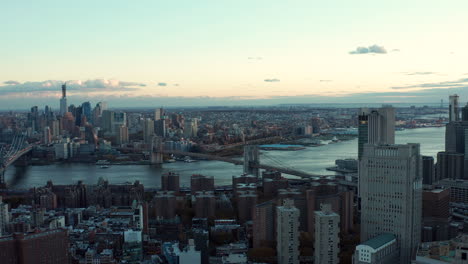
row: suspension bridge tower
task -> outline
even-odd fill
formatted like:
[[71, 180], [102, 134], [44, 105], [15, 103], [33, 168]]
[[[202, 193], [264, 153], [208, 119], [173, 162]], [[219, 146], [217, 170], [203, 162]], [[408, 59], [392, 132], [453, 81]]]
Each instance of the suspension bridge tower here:
[[153, 165], [162, 166], [163, 162], [163, 145], [162, 138], [157, 136], [153, 136], [151, 146], [151, 154], [150, 161], [151, 165]]
[[260, 163], [259, 156], [259, 150], [257, 145], [247, 145], [245, 146], [244, 147], [244, 173], [256, 176], [257, 178], [260, 174], [260, 170], [259, 167], [258, 167]]

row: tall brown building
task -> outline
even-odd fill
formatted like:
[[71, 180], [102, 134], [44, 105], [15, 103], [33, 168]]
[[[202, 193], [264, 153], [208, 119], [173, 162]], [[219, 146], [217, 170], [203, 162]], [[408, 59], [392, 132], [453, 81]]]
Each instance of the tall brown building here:
[[191, 176], [191, 190], [192, 194], [202, 191], [214, 191], [214, 177], [210, 176], [206, 176], [197, 174], [195, 174]]
[[180, 178], [178, 173], [168, 172], [169, 173], [164, 173], [161, 178], [161, 186], [163, 191], [173, 191], [177, 193], [180, 191], [180, 185], [179, 180]]
[[422, 238], [423, 242], [437, 241], [442, 240], [446, 240], [450, 239], [449, 235], [450, 211], [450, 189], [434, 189], [432, 190], [424, 190], [422, 193], [422, 207], [423, 223]]
[[176, 215], [176, 199], [175, 192], [173, 191], [166, 191], [162, 192], [158, 192], [154, 197], [153, 202], [153, 208], [155, 208], [155, 214], [156, 218], [169, 219], [174, 219]]
[[245, 223], [247, 221], [253, 220], [252, 219], [255, 212], [255, 206], [257, 203], [257, 194], [255, 190], [253, 191], [238, 191], [237, 194], [237, 205], [238, 219], [241, 224]]
[[276, 202], [273, 200], [272, 200], [256, 205], [254, 209], [253, 224], [253, 248], [262, 247], [274, 247], [274, 241], [276, 241], [275, 230], [276, 232], [275, 224], [276, 206]]
[[315, 219], [314, 212], [320, 210], [320, 204], [331, 204], [332, 210], [340, 215], [340, 232], [345, 234], [351, 231], [354, 226], [353, 216], [354, 212], [354, 192], [347, 190], [341, 190], [339, 186], [333, 183], [327, 183], [323, 184], [318, 182], [312, 183], [311, 189], [306, 191], [307, 209], [307, 229], [309, 233], [314, 234], [314, 227]]
[[69, 263], [68, 247], [69, 247], [67, 231], [62, 229], [57, 229], [43, 232], [23, 234], [24, 233], [17, 233], [11, 236], [0, 238], [0, 262], [3, 264], [40, 264], [61, 263], [65, 264]]
[[195, 217], [200, 218], [211, 218], [215, 217], [216, 201], [214, 193], [211, 191], [203, 191], [201, 192], [196, 192], [194, 196], [195, 202]]

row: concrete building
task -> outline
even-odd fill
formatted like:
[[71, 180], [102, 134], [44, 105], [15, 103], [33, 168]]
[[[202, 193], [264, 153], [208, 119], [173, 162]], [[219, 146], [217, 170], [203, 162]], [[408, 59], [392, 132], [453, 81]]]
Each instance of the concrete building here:
[[434, 158], [431, 156], [422, 156], [422, 170], [423, 184], [427, 185], [431, 185], [436, 181], [435, 174]]
[[320, 263], [335, 264], [339, 263], [338, 252], [339, 254], [339, 233], [340, 229], [339, 225], [340, 219], [339, 215], [331, 210], [331, 204], [321, 204], [321, 211], [315, 211], [315, 241], [314, 245], [315, 249], [314, 256], [315, 254], [315, 263]]
[[9, 219], [8, 204], [4, 203], [3, 202], [1, 195], [0, 198], [0, 237], [4, 234], [6, 233], [6, 228], [9, 223]]
[[293, 201], [289, 199], [285, 199], [283, 205], [284, 206], [278, 206], [276, 210], [277, 214], [277, 251], [278, 263], [287, 264], [299, 264], [299, 215], [300, 213], [298, 209], [294, 207]]
[[440, 181], [440, 180], [449, 178], [452, 179], [464, 179], [464, 154], [455, 152], [439, 152], [437, 155], [437, 170], [436, 181]]
[[255, 206], [257, 203], [257, 195], [256, 190], [254, 191], [238, 191], [236, 201], [237, 199], [237, 214], [239, 222], [242, 224], [253, 219], [253, 216], [255, 212]]
[[172, 191], [176, 193], [178, 193], [180, 190], [180, 175], [177, 173], [171, 172], [166, 173], [162, 174], [161, 179], [161, 186], [163, 191]]
[[101, 121], [103, 130], [108, 133], [114, 135], [115, 135], [117, 130], [121, 125], [126, 126], [127, 122], [126, 113], [122, 112], [116, 112], [108, 110], [104, 110], [102, 113], [102, 119]]
[[364, 152], [359, 164], [359, 191], [361, 202], [361, 241], [365, 241], [385, 233], [390, 233], [395, 235], [400, 246], [400, 263], [410, 263], [415, 256], [415, 252], [421, 238], [422, 190], [422, 165], [419, 144], [393, 145], [375, 145], [365, 144]]
[[123, 232], [124, 238], [123, 251], [123, 255], [122, 259], [126, 261], [128, 262], [126, 263], [139, 263], [143, 258], [142, 231], [127, 230]]
[[166, 120], [164, 119], [161, 119], [154, 121], [154, 130], [156, 135], [160, 137], [166, 137]]
[[67, 230], [58, 229], [48, 231], [24, 234], [22, 233], [16, 233], [13, 235], [0, 238], [0, 259], [2, 264], [36, 264], [59, 263], [69, 263], [68, 242]]
[[129, 143], [129, 136], [128, 127], [124, 125], [120, 125], [117, 130], [116, 141], [117, 145], [121, 145]]
[[468, 181], [466, 180], [442, 179], [444, 180], [442, 180], [438, 182], [438, 186], [449, 189], [450, 191], [450, 202], [457, 203], [463, 203], [468, 204]]
[[154, 115], [154, 119], [155, 121], [163, 119], [164, 115], [164, 111], [163, 108], [157, 108], [156, 110], [155, 108]]
[[253, 218], [253, 248], [271, 246], [276, 239], [275, 234], [275, 214], [276, 204], [273, 199], [272, 200], [256, 205], [254, 209], [255, 210]]
[[389, 106], [383, 106], [382, 108], [371, 110], [365, 108], [360, 110], [358, 117], [358, 158], [361, 158], [364, 148], [364, 144], [395, 144], [395, 111], [393, 107]]
[[52, 139], [52, 135], [51, 130], [49, 126], [45, 126], [47, 127], [44, 127], [43, 136], [43, 141], [45, 145], [47, 145], [51, 144]]
[[143, 127], [143, 139], [146, 144], [151, 144], [154, 134], [154, 120], [148, 118], [144, 120]]
[[460, 118], [459, 111], [459, 96], [456, 94], [449, 96], [449, 122], [452, 122], [459, 121], [459, 116]]
[[214, 177], [212, 176], [206, 176], [198, 174], [195, 174], [191, 176], [191, 190], [192, 194], [197, 192], [204, 191], [214, 191]]
[[155, 214], [156, 218], [161, 219], [174, 219], [176, 215], [176, 211], [177, 203], [175, 193], [174, 191], [161, 191], [163, 192], [158, 192], [154, 197], [152, 203], [153, 203], [153, 207], [155, 210]]
[[398, 248], [398, 244], [395, 235], [387, 233], [385, 233], [363, 242], [356, 247], [355, 253], [353, 257], [353, 264], [387, 264], [402, 263], [397, 261], [399, 261]]
[[422, 209], [423, 223], [422, 238], [423, 242], [440, 241], [449, 239], [449, 226], [451, 217], [450, 212], [450, 189], [445, 189], [438, 188], [436, 189], [424, 190], [422, 193]]
[[190, 120], [185, 120], [184, 127], [184, 137], [187, 138], [196, 137], [198, 133], [198, 120], [197, 118], [193, 118]]
[[200, 218], [211, 218], [215, 217], [216, 202], [216, 198], [213, 191], [200, 191], [196, 192], [193, 196], [195, 207], [195, 217]]

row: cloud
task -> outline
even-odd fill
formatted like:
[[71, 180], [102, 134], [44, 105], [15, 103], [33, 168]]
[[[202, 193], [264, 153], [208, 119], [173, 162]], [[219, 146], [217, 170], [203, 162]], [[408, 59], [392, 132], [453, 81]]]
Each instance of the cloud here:
[[275, 78], [271, 78], [273, 79], [266, 79], [263, 81], [268, 82], [280, 82], [280, 80]]
[[413, 85], [403, 86], [391, 87], [391, 88], [396, 90], [403, 89], [410, 89], [439, 88], [445, 89], [448, 88], [464, 88], [468, 86], [468, 78], [463, 78], [453, 81], [449, 81], [430, 83], [425, 83]]
[[128, 82], [111, 79], [90, 79], [85, 81], [77, 80], [70, 80], [66, 81], [56, 80], [51, 80], [32, 82], [26, 82], [22, 83], [15, 81], [8, 81], [1, 85], [0, 86], [0, 95], [32, 93], [37, 94], [48, 94], [60, 92], [61, 84], [66, 83], [68, 91], [75, 92], [89, 92], [112, 91], [128, 91], [137, 90], [137, 87], [143, 87], [147, 84], [135, 82]]
[[427, 75], [438, 74], [437, 72], [404, 72], [405, 75]]
[[399, 49], [392, 49], [392, 52], [399, 52], [401, 50]]
[[164, 82], [160, 82], [156, 85], [161, 86], [167, 86], [167, 83]]
[[4, 84], [7, 85], [16, 85], [20, 84], [20, 82], [11, 80], [7, 81], [5, 81]]
[[387, 53], [386, 49], [382, 46], [374, 45], [367, 47], [357, 47], [356, 50], [348, 52], [350, 53], [348, 54], [371, 54], [369, 53], [378, 54], [385, 54]]

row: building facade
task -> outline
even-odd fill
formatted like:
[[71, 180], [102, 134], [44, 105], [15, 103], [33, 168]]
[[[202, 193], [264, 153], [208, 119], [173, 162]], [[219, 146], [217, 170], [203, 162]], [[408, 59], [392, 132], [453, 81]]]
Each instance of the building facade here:
[[367, 144], [364, 148], [363, 156], [359, 164], [359, 190], [361, 202], [361, 241], [366, 241], [384, 233], [390, 233], [395, 235], [400, 246], [400, 263], [410, 263], [420, 241], [421, 235], [422, 193], [422, 165], [419, 144], [393, 145], [373, 145]]
[[287, 264], [299, 264], [299, 215], [300, 213], [298, 209], [294, 207], [294, 202], [287, 198], [284, 202], [283, 206], [278, 206], [276, 210], [277, 212], [277, 249], [278, 263]]

